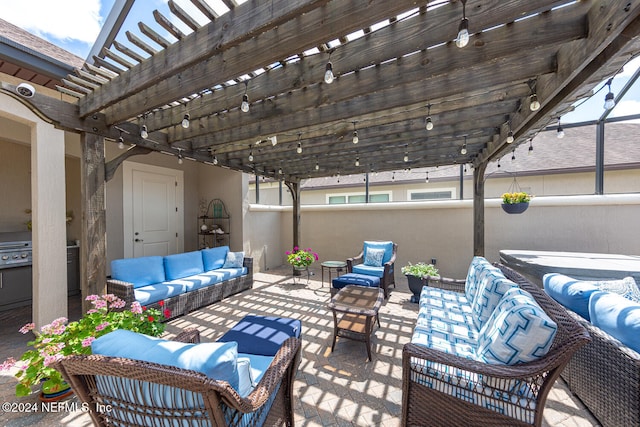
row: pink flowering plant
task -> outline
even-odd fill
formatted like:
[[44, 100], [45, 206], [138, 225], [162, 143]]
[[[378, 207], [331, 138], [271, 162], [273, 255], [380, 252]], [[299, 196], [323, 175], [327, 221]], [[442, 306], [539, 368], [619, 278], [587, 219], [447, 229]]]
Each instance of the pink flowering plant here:
[[50, 365], [68, 355], [91, 354], [91, 343], [97, 338], [117, 329], [125, 329], [152, 336], [159, 336], [164, 330], [165, 326], [160, 320], [170, 317], [170, 312], [160, 303], [162, 310], [144, 308], [137, 302], [133, 302], [129, 310], [124, 310], [125, 302], [112, 294], [101, 295], [91, 295], [86, 298], [93, 306], [80, 320], [71, 322], [66, 318], [59, 318], [35, 331], [34, 323], [28, 323], [20, 329], [21, 333], [26, 334], [33, 331], [35, 339], [27, 344], [34, 348], [25, 352], [19, 360], [11, 358], [0, 365], [0, 370], [19, 369], [15, 375], [19, 382], [16, 386], [16, 396], [25, 396], [31, 393], [32, 387], [42, 383], [42, 390], [48, 393], [63, 390], [66, 386], [60, 373]]
[[318, 254], [314, 252], [309, 248], [303, 250], [297, 247], [293, 247], [293, 251], [286, 251], [287, 258], [287, 262], [292, 265], [296, 267], [304, 268], [309, 266], [315, 261], [319, 260]]

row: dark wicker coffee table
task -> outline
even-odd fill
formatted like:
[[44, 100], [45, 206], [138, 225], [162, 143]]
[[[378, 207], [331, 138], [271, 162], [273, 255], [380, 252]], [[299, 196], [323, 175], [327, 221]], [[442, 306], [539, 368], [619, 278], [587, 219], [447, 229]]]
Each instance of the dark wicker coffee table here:
[[332, 310], [334, 319], [334, 333], [332, 347], [332, 352], [338, 336], [357, 340], [365, 342], [367, 347], [368, 360], [371, 361], [371, 337], [376, 320], [380, 328], [380, 324], [378, 313], [384, 299], [384, 291], [380, 288], [372, 288], [350, 285], [341, 289], [329, 302], [328, 307]]

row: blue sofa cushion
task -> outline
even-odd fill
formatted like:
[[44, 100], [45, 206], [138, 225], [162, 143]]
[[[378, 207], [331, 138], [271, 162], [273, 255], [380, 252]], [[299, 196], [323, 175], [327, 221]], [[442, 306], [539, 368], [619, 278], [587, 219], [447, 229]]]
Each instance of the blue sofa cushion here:
[[182, 286], [185, 292], [193, 291], [216, 283], [220, 281], [216, 276], [209, 275], [205, 272], [200, 274], [164, 282], [163, 284], [167, 285], [176, 286]]
[[218, 269], [223, 267], [229, 247], [227, 246], [214, 247], [216, 248], [205, 249], [201, 250], [204, 267], [204, 270], [207, 271]]
[[268, 356], [275, 356], [284, 341], [290, 337], [300, 337], [301, 331], [301, 321], [296, 319], [247, 315], [221, 337], [216, 342], [237, 342], [238, 348], [238, 352], [245, 353]]
[[130, 283], [136, 288], [165, 281], [165, 273], [162, 256], [145, 257], [121, 259], [111, 261], [111, 278]]
[[384, 275], [384, 267], [376, 267], [370, 266], [363, 264], [353, 265], [352, 271], [353, 273], [361, 275], [376, 276], [374, 277], [382, 278]]
[[184, 253], [164, 256], [164, 264], [166, 279], [171, 280], [183, 278], [189, 276], [196, 275], [204, 272], [204, 268], [202, 254], [198, 251]]
[[640, 304], [639, 304], [615, 293], [597, 292], [592, 294], [589, 304], [589, 311], [591, 323], [604, 331], [635, 351], [640, 353]]
[[91, 345], [93, 354], [115, 357], [120, 357], [162, 364], [200, 372], [213, 379], [226, 381], [237, 390], [239, 385], [237, 366], [238, 346], [236, 342], [225, 342], [190, 344], [156, 338], [126, 330], [116, 330], [94, 340]]
[[161, 300], [175, 296], [184, 293], [186, 288], [184, 284], [175, 282], [171, 283], [159, 283], [136, 288], [134, 290], [135, 299], [143, 306], [157, 302]]
[[562, 305], [568, 309], [576, 313], [585, 319], [590, 321], [589, 306], [589, 301], [591, 296], [594, 292], [598, 291], [598, 287], [591, 282], [578, 280], [558, 273], [548, 273], [543, 276], [543, 285], [545, 292]]
[[378, 276], [364, 274], [352, 273], [348, 273], [337, 277], [332, 280], [332, 285], [334, 289], [340, 289], [348, 285], [354, 285], [370, 287], [380, 287], [380, 280]]
[[476, 289], [476, 294], [471, 304], [473, 315], [473, 322], [479, 331], [489, 318], [505, 293], [512, 288], [517, 286], [515, 283], [505, 278], [501, 271], [498, 269], [495, 270], [486, 268]]
[[384, 249], [384, 255], [382, 259], [382, 264], [386, 263], [392, 258], [393, 254], [393, 242], [389, 241], [384, 241], [380, 242], [376, 241], [365, 241], [363, 247], [364, 256], [366, 257], [367, 251], [369, 249]]
[[471, 262], [466, 279], [465, 286], [465, 294], [468, 300], [471, 302], [474, 300], [476, 293], [478, 284], [480, 283], [480, 278], [483, 273], [485, 268], [492, 266], [485, 258], [479, 256], [475, 256]]
[[476, 360], [490, 364], [501, 364], [512, 365], [534, 361], [546, 355], [552, 345], [557, 329], [557, 325], [537, 303], [532, 295], [516, 286], [507, 291], [500, 301], [482, 329], [478, 332], [478, 344], [476, 354]]

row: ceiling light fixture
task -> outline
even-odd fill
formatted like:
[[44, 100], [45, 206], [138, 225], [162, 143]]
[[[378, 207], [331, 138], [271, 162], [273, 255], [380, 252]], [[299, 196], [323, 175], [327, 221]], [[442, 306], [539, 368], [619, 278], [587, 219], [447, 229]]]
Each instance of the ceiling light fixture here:
[[609, 110], [615, 107], [616, 103], [615, 102], [614, 95], [611, 90], [611, 86], [613, 78], [611, 78], [607, 81], [606, 85], [607, 85], [609, 90], [608, 91], [607, 95], [605, 97], [604, 109]]
[[462, 48], [466, 46], [469, 41], [468, 20], [466, 17], [466, 0], [461, 0], [463, 8], [463, 17], [460, 23], [458, 28], [458, 32], [456, 40], [456, 44], [458, 48]]
[[181, 123], [181, 126], [185, 129], [189, 128], [190, 124], [190, 116], [187, 112], [187, 114], [185, 114]]
[[249, 112], [250, 108], [249, 100], [247, 91], [248, 85], [248, 83], [245, 79], [245, 92], [243, 95], [241, 105], [241, 111], [245, 113]]
[[434, 125], [432, 121], [431, 114], [430, 115], [431, 104], [428, 104], [427, 106], [428, 110], [426, 119], [425, 120], [425, 126], [426, 130], [432, 130], [434, 126]]
[[467, 137], [465, 134], [464, 138], [464, 142], [462, 147], [460, 151], [460, 154], [465, 155], [467, 154]]
[[558, 117], [557, 137], [557, 138], [561, 139], [564, 138], [565, 134], [560, 122], [560, 117]]

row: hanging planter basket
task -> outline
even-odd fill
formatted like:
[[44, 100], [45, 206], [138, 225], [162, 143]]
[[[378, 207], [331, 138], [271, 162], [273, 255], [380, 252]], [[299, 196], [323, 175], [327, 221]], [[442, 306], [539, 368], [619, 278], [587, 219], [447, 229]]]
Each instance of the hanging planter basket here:
[[501, 205], [503, 210], [507, 213], [510, 214], [520, 214], [526, 211], [529, 206], [529, 202], [521, 202], [523, 203], [508, 204], [504, 203]]

